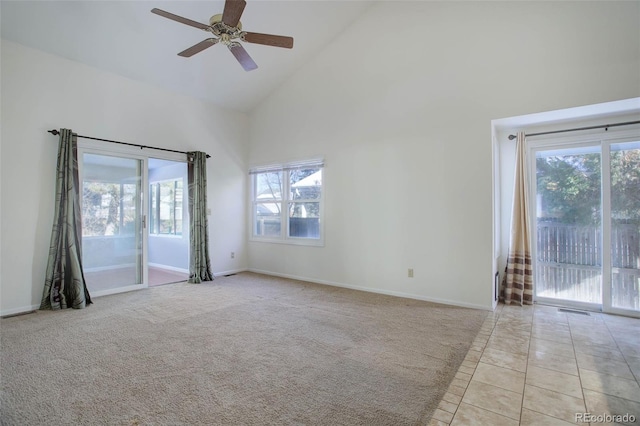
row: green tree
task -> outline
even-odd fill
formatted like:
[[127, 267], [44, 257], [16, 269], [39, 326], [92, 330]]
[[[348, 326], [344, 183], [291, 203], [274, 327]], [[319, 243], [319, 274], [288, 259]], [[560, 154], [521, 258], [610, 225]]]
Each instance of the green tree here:
[[599, 154], [582, 154], [580, 155], [557, 155], [541, 157], [536, 159], [537, 189], [541, 199], [542, 216], [538, 219], [560, 223], [572, 223], [582, 225], [600, 224], [601, 182], [601, 163]]
[[120, 187], [118, 184], [86, 181], [83, 184], [82, 219], [83, 223], [83, 236], [92, 236], [117, 235], [119, 232], [120, 220], [119, 222], [120, 206]]
[[612, 214], [613, 219], [620, 222], [640, 224], [640, 149], [622, 150], [611, 151], [611, 180], [612, 194], [611, 198]]
[[[541, 220], [559, 223], [571, 223], [581, 225], [599, 225], [601, 220], [601, 155], [596, 153], [572, 155], [553, 155], [536, 158], [537, 191], [541, 199]], [[612, 216], [614, 220], [627, 223], [640, 223], [640, 149], [630, 149], [628, 150], [612, 150], [610, 166], [611, 180], [611, 204]]]

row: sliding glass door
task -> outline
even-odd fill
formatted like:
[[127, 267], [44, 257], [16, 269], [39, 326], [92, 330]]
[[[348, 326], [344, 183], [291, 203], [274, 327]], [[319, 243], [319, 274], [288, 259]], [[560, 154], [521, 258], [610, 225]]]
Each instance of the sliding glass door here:
[[588, 144], [558, 145], [549, 144], [533, 149], [535, 224], [535, 272], [534, 279], [536, 301], [636, 315], [640, 312], [640, 142], [631, 141], [599, 141]]
[[583, 304], [602, 305], [602, 261], [601, 238], [601, 181], [600, 177], [601, 161], [600, 148], [592, 146], [540, 151], [536, 152], [536, 178], [537, 182], [536, 203], [536, 252], [535, 291], [538, 300], [550, 299]]
[[640, 313], [640, 293], [639, 289], [640, 279], [640, 141], [611, 144], [609, 152], [610, 200], [610, 210], [607, 219], [610, 242], [607, 246], [611, 247], [609, 263], [611, 267], [610, 276], [611, 282], [609, 298], [611, 311], [625, 310]]
[[82, 206], [82, 242], [83, 266], [89, 291], [98, 295], [117, 291], [127, 287], [142, 286], [144, 282], [143, 259], [143, 232], [142, 185], [144, 160], [139, 158], [83, 152], [81, 156]]

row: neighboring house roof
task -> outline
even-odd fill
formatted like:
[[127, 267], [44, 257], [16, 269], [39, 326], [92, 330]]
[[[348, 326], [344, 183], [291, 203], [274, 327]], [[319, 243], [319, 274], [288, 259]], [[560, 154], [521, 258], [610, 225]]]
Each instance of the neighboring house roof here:
[[290, 186], [293, 188], [307, 187], [314, 186], [318, 186], [322, 185], [322, 170], [318, 170], [318, 171], [308, 176], [292, 185]]
[[[257, 201], [265, 204], [258, 204], [257, 209], [259, 214], [264, 215], [278, 215], [280, 212], [280, 202], [274, 200], [274, 194], [270, 192], [266, 192], [256, 197]], [[292, 188], [298, 189], [316, 187], [322, 185], [322, 169], [312, 174], [291, 185]], [[301, 214], [306, 218], [306, 210], [303, 205], [300, 207], [305, 211]], [[280, 197], [280, 193], [276, 193], [275, 197]]]

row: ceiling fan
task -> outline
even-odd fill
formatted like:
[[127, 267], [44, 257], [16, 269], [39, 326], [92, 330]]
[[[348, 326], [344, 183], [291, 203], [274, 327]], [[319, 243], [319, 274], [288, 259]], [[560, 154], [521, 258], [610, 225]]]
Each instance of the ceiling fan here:
[[223, 13], [211, 17], [208, 25], [170, 13], [160, 9], [154, 8], [150, 12], [175, 21], [212, 33], [216, 37], [208, 38], [177, 54], [183, 57], [190, 57], [218, 43], [225, 44], [246, 72], [258, 68], [256, 64], [239, 41], [291, 49], [293, 45], [293, 37], [257, 33], [242, 31], [242, 26], [240, 19], [247, 2], [243, 0], [226, 0]]

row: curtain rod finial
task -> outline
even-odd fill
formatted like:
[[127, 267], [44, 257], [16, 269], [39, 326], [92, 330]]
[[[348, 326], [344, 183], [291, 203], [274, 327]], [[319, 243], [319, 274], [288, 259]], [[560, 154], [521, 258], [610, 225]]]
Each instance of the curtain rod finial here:
[[513, 140], [518, 136], [514, 135], [509, 135], [508, 138], [509, 140]]
[[51, 130], [46, 131], [54, 135], [58, 135], [59, 133], [59, 131], [55, 129]]

